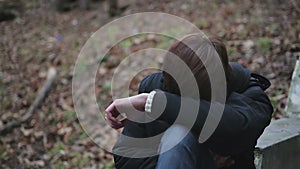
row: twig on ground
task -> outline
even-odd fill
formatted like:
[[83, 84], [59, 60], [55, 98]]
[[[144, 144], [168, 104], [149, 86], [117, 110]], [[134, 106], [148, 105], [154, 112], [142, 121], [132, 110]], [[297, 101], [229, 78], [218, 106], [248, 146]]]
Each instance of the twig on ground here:
[[35, 100], [26, 113], [26, 114], [19, 119], [15, 121], [5, 124], [4, 126], [0, 128], [0, 135], [2, 135], [6, 134], [15, 128], [21, 126], [21, 124], [22, 124], [29, 121], [32, 117], [35, 110], [40, 106], [42, 102], [47, 96], [50, 90], [54, 83], [57, 73], [55, 68], [50, 68], [48, 71], [47, 80], [44, 85], [39, 91], [37, 96]]

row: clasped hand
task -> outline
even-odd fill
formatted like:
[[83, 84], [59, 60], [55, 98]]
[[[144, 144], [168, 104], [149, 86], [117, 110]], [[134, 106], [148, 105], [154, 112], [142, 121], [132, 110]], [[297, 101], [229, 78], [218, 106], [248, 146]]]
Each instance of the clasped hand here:
[[[135, 121], [139, 121], [145, 113], [144, 114], [145, 105], [148, 95], [148, 93], [144, 93], [133, 96], [114, 100], [106, 109], [105, 112], [105, 118], [108, 123], [112, 128], [117, 129], [124, 127], [128, 121], [129, 120]], [[117, 118], [120, 114], [125, 114], [127, 118], [121, 120]]]

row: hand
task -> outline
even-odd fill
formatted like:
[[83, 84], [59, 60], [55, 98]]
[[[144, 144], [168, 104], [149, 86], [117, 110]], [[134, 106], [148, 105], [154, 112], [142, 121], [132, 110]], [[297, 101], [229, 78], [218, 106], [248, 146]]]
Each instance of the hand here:
[[[144, 115], [145, 114], [140, 111], [144, 112], [144, 108], [148, 95], [148, 93], [143, 93], [141, 94], [125, 98], [117, 99], [112, 102], [105, 110], [106, 114], [106, 119], [109, 124], [112, 128], [117, 129], [124, 127], [128, 121], [128, 119], [132, 120], [137, 119]], [[120, 114], [124, 114], [122, 113], [126, 114], [127, 118], [123, 120], [118, 120], [117, 118]]]

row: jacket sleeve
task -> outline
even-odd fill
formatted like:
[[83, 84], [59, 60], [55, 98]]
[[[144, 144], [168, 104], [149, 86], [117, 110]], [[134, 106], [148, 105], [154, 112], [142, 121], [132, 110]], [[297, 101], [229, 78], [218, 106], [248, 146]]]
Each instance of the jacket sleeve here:
[[142, 93], [149, 93], [154, 90], [157, 89], [163, 90], [162, 76], [162, 72], [156, 72], [158, 73], [153, 73], [147, 76], [141, 81], [138, 92], [139, 94]]
[[[131, 158], [122, 156], [115, 154], [113, 154], [114, 158], [115, 166], [118, 169], [150, 169], [155, 168], [157, 161], [158, 156], [149, 157], [145, 158]], [[156, 73], [148, 75], [144, 78], [140, 84], [138, 93], [148, 93], [155, 89], [162, 89], [161, 86], [161, 73]], [[136, 122], [130, 121], [124, 128], [122, 132], [122, 134], [127, 136], [129, 137], [140, 138], [144, 138], [148, 137], [148, 130], [146, 129], [144, 124], [141, 124]], [[135, 151], [139, 148], [136, 147], [132, 148], [128, 147], [122, 143], [121, 136], [118, 140], [117, 144], [113, 147], [113, 152], [117, 150], [118, 149], [127, 149], [127, 151]]]
[[[225, 105], [222, 117], [216, 129], [210, 138], [205, 143], [215, 152], [224, 155], [234, 154], [252, 149], [255, 145], [258, 138], [262, 133], [264, 129], [270, 122], [271, 116], [273, 109], [267, 96], [259, 86], [252, 86], [242, 93], [233, 92], [229, 97]], [[199, 102], [190, 98], [182, 98], [176, 95], [161, 91], [155, 95], [152, 105], [154, 108], [160, 105], [164, 97], [167, 100], [165, 110], [159, 118], [171, 124], [176, 120], [178, 113], [180, 109], [181, 101], [192, 107], [199, 106], [197, 114], [198, 114], [192, 129], [193, 132], [199, 135], [203, 127], [210, 108], [212, 104], [209, 102], [204, 100], [200, 100], [200, 107]], [[188, 119], [191, 112], [183, 112], [187, 115], [182, 116]]]

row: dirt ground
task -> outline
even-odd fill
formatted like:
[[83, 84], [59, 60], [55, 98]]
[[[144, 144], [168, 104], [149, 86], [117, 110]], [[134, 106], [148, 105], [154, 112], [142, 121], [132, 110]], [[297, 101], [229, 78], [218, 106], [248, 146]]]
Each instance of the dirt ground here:
[[[87, 39], [98, 29], [105, 24], [119, 17], [138, 12], [154, 11], [169, 13], [186, 19], [193, 23], [208, 35], [216, 35], [223, 39], [227, 46], [231, 61], [237, 61], [250, 69], [265, 76], [271, 81], [272, 85], [267, 91], [274, 106], [274, 119], [283, 117], [291, 77], [296, 60], [300, 53], [300, 0], [268, 0], [264, 1], [234, 0], [227, 1], [215, 0], [211, 1], [183, 0], [172, 1], [168, 0], [159, 1], [147, 0], [120, 0], [120, 6], [130, 5], [120, 16], [108, 17], [106, 2], [94, 2], [90, 10], [82, 10], [75, 8], [70, 11], [62, 13], [56, 12], [48, 1], [38, 0], [29, 0], [24, 3], [25, 9], [23, 13], [15, 19], [11, 21], [0, 22], [0, 66], [0, 127], [23, 116], [29, 108], [46, 79], [47, 72], [50, 67], [55, 67], [58, 73], [54, 88], [38, 110], [34, 114], [32, 119], [5, 135], [0, 135], [0, 168], [95, 168], [106, 169], [113, 168], [113, 163], [111, 155], [100, 148], [89, 139], [80, 126], [73, 108], [72, 92], [71, 88], [74, 65], [80, 51]], [[146, 46], [160, 46], [163, 42], [154, 38], [137, 37], [138, 42], [131, 38], [124, 44], [112, 49], [110, 57], [106, 62], [106, 66], [102, 71], [106, 79], [110, 79], [113, 71], [124, 55], [137, 50]], [[110, 84], [103, 85], [99, 84], [97, 88], [97, 99], [108, 99]], [[136, 90], [140, 78], [134, 82]]]

